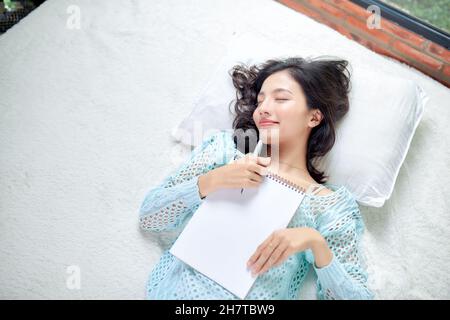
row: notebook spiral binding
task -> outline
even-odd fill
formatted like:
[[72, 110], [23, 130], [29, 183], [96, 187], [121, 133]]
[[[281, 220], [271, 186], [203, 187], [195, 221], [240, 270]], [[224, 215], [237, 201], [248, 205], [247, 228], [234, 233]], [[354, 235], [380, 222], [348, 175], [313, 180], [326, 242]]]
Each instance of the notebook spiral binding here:
[[282, 184], [283, 185], [299, 193], [303, 194], [307, 193], [306, 192], [305, 188], [300, 186], [285, 178], [281, 177], [281, 176], [270, 171], [267, 172], [269, 173], [265, 176], [267, 177]]
[[[306, 194], [306, 189], [283, 177], [279, 175], [268, 170], [268, 174], [265, 176], [267, 177], [297, 192], [301, 194]], [[245, 155], [241, 153], [241, 155], [237, 157], [239, 158], [244, 157]], [[233, 158], [233, 160], [236, 160], [236, 154]]]

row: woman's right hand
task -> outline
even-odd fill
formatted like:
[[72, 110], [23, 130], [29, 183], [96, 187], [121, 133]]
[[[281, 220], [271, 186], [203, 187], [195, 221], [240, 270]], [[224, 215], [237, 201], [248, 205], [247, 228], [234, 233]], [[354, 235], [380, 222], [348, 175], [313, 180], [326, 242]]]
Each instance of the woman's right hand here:
[[268, 170], [267, 168], [270, 163], [270, 157], [256, 157], [251, 154], [247, 154], [242, 158], [235, 160], [230, 163], [210, 171], [200, 178], [199, 183], [200, 194], [203, 197], [212, 192], [218, 189], [225, 188], [254, 188], [259, 186]]

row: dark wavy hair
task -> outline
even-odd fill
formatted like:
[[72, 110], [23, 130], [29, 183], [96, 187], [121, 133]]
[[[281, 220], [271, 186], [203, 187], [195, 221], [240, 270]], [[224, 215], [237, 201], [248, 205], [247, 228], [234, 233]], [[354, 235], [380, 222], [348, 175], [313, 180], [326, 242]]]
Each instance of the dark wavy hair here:
[[[235, 66], [227, 72], [232, 78], [233, 84], [236, 89], [236, 97], [230, 104], [230, 108], [234, 102], [234, 114], [235, 118], [233, 123], [235, 145], [239, 135], [248, 130], [255, 131], [259, 140], [259, 132], [253, 118], [253, 114], [257, 106], [257, 96], [266, 78], [278, 71], [287, 70], [292, 78], [300, 85], [305, 95], [308, 110], [319, 109], [323, 115], [322, 122], [311, 130], [307, 145], [307, 169], [312, 178], [318, 183], [325, 183], [329, 177], [317, 169], [313, 163], [330, 151], [335, 142], [335, 132], [336, 122], [342, 118], [349, 110], [350, 72], [348, 68], [348, 61], [340, 59], [330, 59], [325, 56], [321, 56], [314, 58], [294, 57], [271, 59], [259, 65], [248, 66], [242, 63]], [[249, 144], [245, 143], [242, 152], [247, 153], [253, 150]]]

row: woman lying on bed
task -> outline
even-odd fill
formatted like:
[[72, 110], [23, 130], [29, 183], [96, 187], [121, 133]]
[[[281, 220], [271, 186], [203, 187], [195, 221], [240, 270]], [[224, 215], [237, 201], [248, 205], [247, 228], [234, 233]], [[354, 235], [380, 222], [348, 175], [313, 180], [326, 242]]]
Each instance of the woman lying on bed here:
[[[367, 275], [359, 248], [360, 239], [364, 226], [357, 202], [353, 196], [345, 187], [326, 183], [326, 176], [313, 165], [313, 160], [326, 154], [335, 143], [335, 125], [349, 111], [349, 98], [350, 73], [345, 60], [307, 59], [294, 57], [281, 60], [270, 60], [259, 66], [236, 65], [230, 72], [238, 94], [235, 107], [234, 133], [224, 130], [211, 135], [192, 151], [190, 158], [156, 187], [149, 191], [140, 207], [140, 225], [142, 229], [156, 232], [179, 229], [183, 227], [208, 194], [222, 188], [245, 188], [258, 187], [267, 171], [271, 171], [293, 182], [306, 191], [306, 195], [287, 228], [276, 230], [260, 245], [249, 259], [248, 266], [258, 276], [246, 299], [297, 299], [306, 274], [312, 264], [317, 276], [317, 299], [374, 299], [373, 293], [367, 286]], [[147, 283], [147, 299], [238, 299], [235, 295], [181, 261], [166, 250], [152, 271]], [[243, 143], [237, 138], [248, 130], [253, 130], [264, 143], [267, 157], [252, 157], [249, 146], [245, 145], [241, 152], [238, 147]]]

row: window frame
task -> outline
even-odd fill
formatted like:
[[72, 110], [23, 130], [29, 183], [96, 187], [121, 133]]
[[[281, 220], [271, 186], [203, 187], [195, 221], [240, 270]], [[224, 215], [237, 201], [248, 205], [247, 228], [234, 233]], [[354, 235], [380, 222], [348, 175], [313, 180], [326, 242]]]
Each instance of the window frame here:
[[375, 5], [379, 7], [381, 11], [381, 16], [386, 18], [413, 32], [418, 34], [429, 40], [446, 48], [446, 49], [450, 49], [450, 34], [416, 17], [410, 15], [379, 0], [349, 0], [352, 2], [362, 7], [366, 10], [370, 5]]

